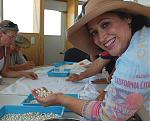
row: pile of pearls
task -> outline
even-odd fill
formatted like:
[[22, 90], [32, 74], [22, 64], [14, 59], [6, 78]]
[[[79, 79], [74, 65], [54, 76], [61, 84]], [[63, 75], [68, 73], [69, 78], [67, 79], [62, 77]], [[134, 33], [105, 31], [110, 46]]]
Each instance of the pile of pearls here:
[[36, 90], [36, 94], [37, 92], [38, 96], [43, 97], [47, 97], [48, 95], [54, 93], [52, 91], [48, 91], [42, 88], [40, 88]]
[[28, 103], [34, 104], [38, 104], [38, 101], [34, 99], [32, 100]]
[[1, 121], [41, 121], [49, 119], [57, 118], [61, 118], [60, 117], [58, 114], [50, 113], [46, 113], [32, 112], [28, 112], [30, 113], [18, 114], [7, 114], [3, 116], [0, 120]]
[[[36, 94], [41, 97], [47, 97], [48, 95], [54, 93], [52, 91], [48, 91], [43, 88], [39, 88], [36, 90]], [[29, 99], [28, 98], [27, 103], [34, 104], [38, 104], [38, 101], [35, 99], [31, 100]]]

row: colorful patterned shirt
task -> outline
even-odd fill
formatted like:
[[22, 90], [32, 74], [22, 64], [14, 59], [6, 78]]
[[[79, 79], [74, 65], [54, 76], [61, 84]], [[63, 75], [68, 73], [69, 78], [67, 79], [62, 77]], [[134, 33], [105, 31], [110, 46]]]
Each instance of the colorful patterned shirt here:
[[148, 27], [143, 27], [143, 28], [135, 33], [132, 38], [128, 48], [127, 49], [117, 60], [115, 67], [116, 67], [116, 71], [114, 73], [107, 94], [106, 93], [105, 98], [102, 102], [98, 101], [91, 101], [85, 104], [82, 112], [83, 116], [90, 120], [95, 121], [125, 121], [128, 119], [144, 105], [149, 113], [150, 114], [150, 83], [150, 32], [150, 28]]

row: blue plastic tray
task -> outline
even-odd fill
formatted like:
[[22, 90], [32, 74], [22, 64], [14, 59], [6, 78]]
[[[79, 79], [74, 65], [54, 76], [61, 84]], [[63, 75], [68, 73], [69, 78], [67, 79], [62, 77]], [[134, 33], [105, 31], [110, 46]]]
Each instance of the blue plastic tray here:
[[29, 103], [33, 100], [35, 100], [34, 96], [31, 94], [29, 94], [25, 100], [22, 100], [24, 101], [20, 104], [27, 106], [42, 106], [38, 103], [35, 104]]
[[[26, 106], [42, 106], [38, 103], [35, 104], [29, 103], [33, 100], [35, 100], [34, 96], [31, 94], [29, 94], [27, 98], [21, 103], [21, 105]], [[80, 98], [79, 94], [65, 94], [65, 95], [76, 98]], [[68, 112], [70, 110], [66, 109], [65, 108], [65, 112]]]
[[75, 62], [64, 61], [61, 61], [51, 64], [56, 67], [59, 67], [65, 65], [71, 65]]
[[48, 72], [48, 76], [61, 77], [65, 77], [69, 76], [70, 72], [70, 69], [59, 70], [59, 68], [54, 68], [49, 71]]
[[18, 106], [11, 105], [7, 105], [0, 108], [0, 117], [1, 117], [9, 113], [21, 114], [31, 112], [47, 113], [53, 112], [51, 113], [57, 114], [62, 117], [64, 112], [64, 107], [60, 106], [51, 106], [47, 107], [37, 106], [31, 106], [33, 107], [29, 106], [20, 106], [16, 105]]

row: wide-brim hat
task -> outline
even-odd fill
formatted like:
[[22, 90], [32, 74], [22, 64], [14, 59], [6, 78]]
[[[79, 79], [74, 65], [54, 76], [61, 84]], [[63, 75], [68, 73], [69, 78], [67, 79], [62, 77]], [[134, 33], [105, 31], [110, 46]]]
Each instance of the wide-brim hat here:
[[16, 45], [21, 48], [29, 48], [31, 45], [30, 41], [25, 37], [21, 35], [17, 35], [17, 36], [15, 40], [15, 45]]
[[85, 15], [78, 21], [71, 26], [67, 31], [67, 38], [74, 46], [75, 47], [89, 54], [98, 54], [100, 49], [99, 48], [99, 47], [95, 45], [90, 36], [87, 27], [87, 23], [93, 19], [104, 13], [111, 11], [118, 11], [125, 12], [137, 15], [141, 15], [144, 16], [150, 20], [150, 7], [147, 7], [143, 5], [133, 2], [129, 1], [115, 0], [89, 0], [85, 7]]

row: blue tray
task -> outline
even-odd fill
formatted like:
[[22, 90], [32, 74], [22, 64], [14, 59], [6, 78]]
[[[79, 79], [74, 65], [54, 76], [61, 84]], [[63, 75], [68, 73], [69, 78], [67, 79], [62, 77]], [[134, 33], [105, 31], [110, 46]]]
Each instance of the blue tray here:
[[29, 103], [33, 100], [35, 100], [34, 96], [31, 94], [29, 94], [25, 100], [22, 100], [24, 101], [20, 104], [27, 106], [42, 106], [38, 103], [35, 104]]
[[49, 71], [48, 72], [48, 76], [61, 77], [65, 77], [69, 76], [70, 72], [70, 69], [59, 70], [59, 68], [54, 68]]
[[[38, 103], [35, 104], [29, 103], [33, 100], [35, 100], [34, 96], [31, 94], [29, 94], [27, 98], [24, 100], [23, 101], [21, 104], [21, 105], [26, 106], [42, 106]], [[65, 95], [75, 98], [80, 98], [79, 94], [65, 94]], [[69, 112], [71, 110], [65, 109], [65, 112]]]
[[59, 67], [65, 65], [71, 65], [75, 62], [64, 61], [61, 61], [51, 64], [56, 67]]
[[47, 113], [53, 112], [51, 113], [57, 114], [62, 117], [64, 112], [64, 107], [60, 106], [51, 106], [47, 107], [37, 106], [31, 106], [33, 107], [29, 106], [20, 106], [16, 105], [18, 106], [11, 105], [7, 105], [0, 108], [0, 117], [1, 117], [9, 113], [21, 114], [31, 112]]

